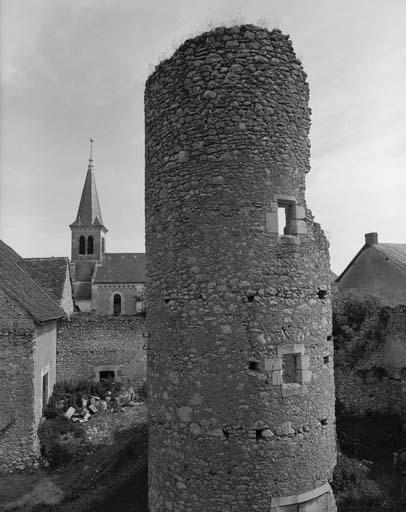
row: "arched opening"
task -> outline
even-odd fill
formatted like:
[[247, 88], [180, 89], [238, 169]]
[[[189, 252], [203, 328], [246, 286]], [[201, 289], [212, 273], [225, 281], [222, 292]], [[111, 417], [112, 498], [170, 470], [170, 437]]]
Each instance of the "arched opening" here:
[[117, 294], [114, 295], [113, 302], [113, 312], [115, 316], [117, 316], [121, 314], [121, 295], [117, 293]]
[[85, 238], [84, 236], [80, 236], [79, 241], [79, 254], [85, 254]]
[[93, 236], [88, 236], [87, 247], [87, 253], [89, 254], [93, 254]]

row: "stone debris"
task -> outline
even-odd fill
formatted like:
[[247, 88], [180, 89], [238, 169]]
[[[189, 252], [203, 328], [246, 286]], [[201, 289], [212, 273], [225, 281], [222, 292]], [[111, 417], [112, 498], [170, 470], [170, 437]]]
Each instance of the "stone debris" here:
[[67, 419], [71, 419], [73, 415], [74, 415], [76, 411], [74, 407], [69, 407], [67, 411], [65, 412], [65, 416]]

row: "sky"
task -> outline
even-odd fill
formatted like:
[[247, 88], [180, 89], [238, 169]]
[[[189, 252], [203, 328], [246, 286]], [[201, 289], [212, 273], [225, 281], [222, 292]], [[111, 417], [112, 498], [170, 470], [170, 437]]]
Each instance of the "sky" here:
[[138, 0], [0, 0], [0, 237], [24, 257], [70, 256], [70, 224], [75, 219], [87, 168], [90, 137], [94, 138], [94, 160], [96, 180], [104, 223], [108, 229], [107, 248], [108, 252], [144, 252], [144, 137], [143, 94], [145, 80], [160, 60], [170, 56], [183, 40], [219, 25], [250, 23], [279, 28], [291, 36], [296, 53], [308, 75], [312, 113], [311, 143], [312, 147], [311, 170], [307, 177], [307, 203], [329, 239], [332, 271], [340, 273], [363, 244], [365, 232], [377, 231], [381, 242], [406, 243], [406, 234], [403, 223], [406, 218], [406, 47], [404, 34], [406, 27], [406, 2], [402, 0]]

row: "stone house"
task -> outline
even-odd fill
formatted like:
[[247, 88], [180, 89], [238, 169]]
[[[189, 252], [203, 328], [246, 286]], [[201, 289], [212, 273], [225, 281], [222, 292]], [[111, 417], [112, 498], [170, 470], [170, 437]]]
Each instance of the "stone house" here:
[[106, 253], [106, 236], [107, 230], [103, 223], [94, 174], [93, 157], [91, 152], [86, 177], [75, 221], [70, 225], [71, 231], [71, 272], [75, 304], [80, 312], [92, 312], [108, 315], [133, 315], [144, 311], [145, 265], [145, 253]]
[[39, 452], [39, 443], [36, 432], [45, 405], [51, 392], [56, 379], [56, 350], [57, 322], [66, 316], [57, 301], [35, 282], [26, 270], [20, 256], [0, 240], [0, 366], [2, 370], [0, 377], [0, 472], [10, 471], [36, 465]]
[[385, 306], [396, 306], [402, 304], [406, 304], [406, 244], [392, 243], [378, 243], [378, 233], [367, 233], [365, 236], [365, 243], [363, 246], [336, 280], [336, 283], [340, 291], [353, 289], [379, 297]]

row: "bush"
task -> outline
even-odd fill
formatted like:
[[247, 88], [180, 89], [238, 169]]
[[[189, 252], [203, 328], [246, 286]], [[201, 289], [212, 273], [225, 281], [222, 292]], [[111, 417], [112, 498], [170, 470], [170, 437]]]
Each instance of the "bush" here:
[[[97, 396], [104, 400], [108, 392], [111, 392], [111, 398], [114, 400], [119, 394], [122, 388], [122, 384], [118, 382], [108, 380], [100, 382], [95, 382], [85, 380], [75, 383], [65, 381], [59, 382], [54, 385], [53, 392], [48, 405], [44, 411], [44, 416], [51, 418], [56, 416], [60, 412], [65, 412], [69, 407], [82, 408], [82, 398], [88, 399], [91, 396]], [[58, 406], [62, 403], [62, 407]]]
[[339, 512], [386, 512], [390, 510], [390, 501], [387, 491], [381, 488], [378, 483], [368, 478], [369, 468], [357, 459], [351, 459], [344, 455], [339, 454], [337, 461], [337, 465], [334, 470], [332, 486], [337, 502]]
[[51, 419], [45, 419], [39, 427], [38, 434], [41, 445], [41, 454], [48, 460], [51, 465], [56, 466], [69, 462], [80, 450], [84, 446], [86, 439], [86, 433], [83, 427], [60, 416], [57, 416]]
[[386, 308], [383, 307], [379, 298], [374, 296], [352, 291], [341, 293], [337, 293], [333, 298], [333, 330], [335, 353], [335, 359], [336, 365], [350, 363], [354, 363], [362, 359], [368, 354], [372, 352], [383, 343], [385, 330], [388, 316]]

